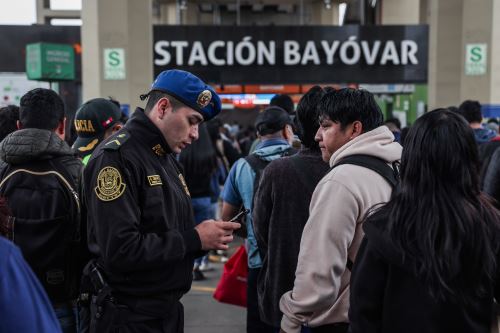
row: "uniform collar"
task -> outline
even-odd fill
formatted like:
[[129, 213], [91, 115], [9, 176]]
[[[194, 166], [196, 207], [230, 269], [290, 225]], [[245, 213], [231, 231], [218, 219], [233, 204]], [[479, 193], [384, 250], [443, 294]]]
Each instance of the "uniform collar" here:
[[159, 129], [154, 125], [144, 112], [143, 108], [136, 108], [135, 112], [132, 115], [128, 122], [126, 123], [125, 128], [128, 129], [135, 137], [137, 134], [137, 138], [148, 146], [155, 155], [159, 156], [163, 156], [172, 152], [163, 135]]

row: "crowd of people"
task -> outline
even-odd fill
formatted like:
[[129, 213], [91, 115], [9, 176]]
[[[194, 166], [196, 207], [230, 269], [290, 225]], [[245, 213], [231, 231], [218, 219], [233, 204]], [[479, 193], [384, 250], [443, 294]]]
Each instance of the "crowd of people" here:
[[[423, 114], [411, 127], [403, 128], [397, 119], [385, 119], [371, 92], [350, 88], [312, 87], [296, 105], [287, 95], [278, 95], [258, 115], [252, 127], [244, 128], [220, 122], [221, 101], [214, 90], [193, 74], [175, 69], [162, 72], [141, 99], [147, 101], [144, 109], [138, 107], [129, 119], [123, 116], [118, 102], [104, 97], [87, 101], [77, 110], [73, 124], [77, 138], [67, 139], [64, 105], [57, 92], [41, 88], [26, 92], [19, 105], [0, 109], [0, 252], [0, 310], [7, 316], [0, 323], [1, 332], [183, 332], [184, 318], [181, 297], [190, 289], [192, 280], [201, 280], [209, 266], [208, 251], [226, 252], [235, 235], [244, 236], [248, 262], [246, 332], [479, 332], [488, 332], [496, 322], [496, 302], [499, 298], [500, 218], [500, 138], [495, 118], [484, 124], [479, 101], [466, 101], [457, 107], [440, 108]], [[231, 221], [242, 209], [249, 212], [244, 220]]]

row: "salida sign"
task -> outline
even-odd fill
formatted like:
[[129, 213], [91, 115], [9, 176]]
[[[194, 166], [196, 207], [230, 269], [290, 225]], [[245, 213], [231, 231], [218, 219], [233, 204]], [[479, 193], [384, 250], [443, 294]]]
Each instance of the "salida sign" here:
[[427, 82], [428, 26], [364, 26], [322, 27], [313, 26], [303, 27], [270, 27], [154, 26], [154, 62], [155, 76], [164, 69], [175, 68], [191, 71], [209, 82], [222, 84], [243, 83], [413, 83]]

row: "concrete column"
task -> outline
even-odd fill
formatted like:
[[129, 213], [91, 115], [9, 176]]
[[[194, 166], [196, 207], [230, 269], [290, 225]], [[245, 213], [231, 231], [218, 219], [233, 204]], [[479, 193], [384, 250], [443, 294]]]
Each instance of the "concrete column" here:
[[304, 25], [316, 25], [335, 26], [339, 26], [339, 4], [335, 1], [331, 1], [331, 7], [327, 9], [322, 1], [320, 2], [316, 2], [309, 4], [304, 4], [304, 11], [306, 15], [309, 11], [310, 15], [309, 21], [305, 16], [304, 21]]
[[420, 20], [420, 0], [383, 0], [381, 3], [381, 25], [402, 25], [419, 24]]
[[[491, 61], [493, 55], [491, 52], [492, 42], [493, 17], [492, 12], [493, 0], [464, 0], [462, 23], [462, 48], [460, 53], [461, 69], [461, 80], [460, 99], [458, 103], [466, 99], [473, 99], [478, 100], [483, 103], [489, 100], [490, 95]], [[486, 74], [474, 76], [465, 75], [465, 67], [466, 45], [473, 43], [483, 43], [488, 45], [487, 55], [488, 65]]]
[[490, 96], [489, 103], [496, 105], [500, 105], [500, 1], [496, 0], [493, 1], [491, 31], [492, 31], [491, 38], [491, 45], [489, 55], [490, 67]]
[[429, 0], [429, 7], [430, 11], [429, 22], [430, 27], [429, 32], [429, 59], [428, 82], [428, 109], [431, 110], [437, 107], [445, 107], [458, 104], [460, 100], [460, 87], [461, 73], [463, 70], [462, 26], [463, 0]]
[[[93, 0], [84, 0], [82, 4], [82, 59], [83, 101], [91, 98], [113, 96], [122, 103], [129, 104], [132, 110], [140, 103], [139, 95], [148, 91], [153, 79], [152, 48], [152, 0], [109, 0], [105, 1]], [[122, 80], [104, 80], [104, 52], [105, 48], [123, 48], [125, 53], [126, 78]]]
[[[459, 104], [466, 99], [478, 100], [484, 105], [495, 105], [496, 109], [500, 103], [500, 60], [498, 56], [500, 49], [500, 0], [430, 0], [430, 13], [429, 22], [430, 26], [429, 83], [429, 109]], [[487, 44], [487, 66], [486, 73], [482, 75], [465, 75], [466, 48], [467, 44], [477, 44]]]

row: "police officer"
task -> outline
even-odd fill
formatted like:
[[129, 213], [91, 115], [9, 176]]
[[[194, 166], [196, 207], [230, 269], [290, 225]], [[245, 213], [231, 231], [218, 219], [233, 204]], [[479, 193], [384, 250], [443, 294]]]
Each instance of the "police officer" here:
[[110, 100], [102, 98], [95, 98], [84, 103], [77, 111], [75, 115], [74, 125], [78, 136], [72, 147], [82, 159], [82, 163], [86, 165], [94, 149], [104, 140], [123, 127], [120, 121], [122, 114], [119, 106], [114, 103]]
[[179, 300], [190, 288], [192, 280], [192, 270], [194, 258], [211, 249], [225, 250], [233, 239], [232, 231], [240, 227], [238, 223], [208, 220], [194, 227], [194, 219], [187, 186], [174, 155], [198, 138], [198, 125], [220, 113], [221, 103], [214, 90], [191, 73], [178, 70], [169, 70], [160, 73], [152, 85], [151, 91], [140, 99], [148, 99], [145, 110], [138, 108], [123, 128], [109, 138], [94, 151], [84, 172], [85, 197], [88, 209], [89, 249], [98, 258], [85, 267], [94, 288], [90, 299], [90, 332], [105, 332], [120, 327], [120, 332], [183, 332], [183, 309]]

